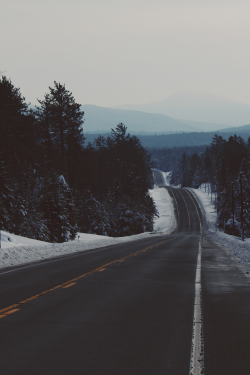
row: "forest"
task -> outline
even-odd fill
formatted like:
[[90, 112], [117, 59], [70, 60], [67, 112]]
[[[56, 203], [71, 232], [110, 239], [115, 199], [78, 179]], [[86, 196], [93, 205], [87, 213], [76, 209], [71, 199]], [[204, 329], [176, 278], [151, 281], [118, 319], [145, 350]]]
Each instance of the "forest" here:
[[165, 171], [172, 171], [171, 184], [183, 187], [199, 188], [202, 183], [208, 184], [216, 197], [215, 202], [215, 208], [217, 211], [217, 225], [219, 229], [229, 234], [241, 237], [250, 237], [250, 137], [246, 142], [242, 137], [235, 135], [229, 137], [227, 141], [221, 135], [215, 134], [209, 147], [200, 147], [202, 146], [181, 148], [165, 149], [160, 150], [158, 149], [151, 150], [152, 158], [155, 162], [158, 168]]
[[154, 203], [147, 191], [152, 185], [152, 176], [151, 171], [152, 163], [150, 154], [142, 146], [138, 138], [129, 134], [125, 125], [121, 123], [106, 137], [99, 136], [91, 143], [85, 144], [85, 138], [83, 133], [84, 115], [80, 104], [76, 103], [72, 93], [66, 89], [65, 85], [55, 82], [35, 109], [30, 109], [19, 89], [14, 86], [10, 80], [3, 76], [0, 81], [0, 229], [31, 238], [51, 242], [63, 242], [74, 239], [78, 231], [88, 233], [112, 236], [125, 236], [153, 230], [153, 218], [157, 214]]
[[[215, 132], [201, 132], [171, 132], [175, 134], [135, 134], [141, 142], [142, 146], [148, 149], [180, 148], [189, 147], [196, 147], [209, 146], [213, 138]], [[250, 136], [250, 125], [241, 126], [223, 129], [216, 133], [226, 139], [235, 134], [242, 137], [246, 142]], [[96, 137], [96, 134], [91, 134], [87, 133], [86, 137], [88, 141], [93, 142]], [[103, 136], [111, 135], [107, 133]]]

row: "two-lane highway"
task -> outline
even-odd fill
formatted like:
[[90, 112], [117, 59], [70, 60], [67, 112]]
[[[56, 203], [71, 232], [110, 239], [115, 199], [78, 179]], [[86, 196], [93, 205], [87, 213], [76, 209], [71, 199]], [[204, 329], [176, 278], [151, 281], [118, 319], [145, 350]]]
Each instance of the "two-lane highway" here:
[[[178, 228], [172, 235], [164, 236], [154, 235], [150, 238], [81, 253], [61, 258], [0, 271], [0, 375], [54, 374], [114, 375], [166, 374], [187, 375], [190, 371], [190, 363], [194, 350], [194, 318], [195, 292], [199, 284], [197, 280], [201, 237], [203, 237], [201, 282], [203, 307], [205, 374], [245, 374], [246, 366], [250, 361], [246, 355], [250, 334], [239, 344], [240, 337], [243, 333], [243, 322], [249, 334], [250, 299], [244, 300], [244, 292], [249, 293], [247, 287], [242, 291], [240, 284], [244, 278], [236, 268], [232, 269], [238, 278], [239, 289], [232, 288], [230, 270], [233, 266], [231, 260], [221, 253], [217, 256], [219, 250], [206, 236], [201, 236], [200, 229], [199, 208], [187, 190], [169, 188], [177, 203], [178, 209]], [[230, 331], [234, 336], [226, 335], [221, 326], [222, 316], [228, 308], [230, 316], [225, 318], [225, 323], [239, 324], [232, 316], [242, 319], [240, 333], [231, 326]], [[231, 298], [238, 290], [243, 292], [238, 302], [245, 312], [239, 313]], [[237, 349], [238, 345], [242, 346], [241, 361], [244, 371], [241, 371], [239, 362], [231, 356], [232, 351]], [[228, 278], [221, 295], [220, 283], [224, 283], [224, 275]], [[224, 274], [219, 276], [221, 262], [227, 263], [223, 270]]]
[[0, 354], [0, 362], [1, 374], [130, 374], [189, 374], [192, 341], [195, 281], [198, 247], [200, 236], [199, 218], [195, 207], [187, 192], [176, 189], [175, 193], [180, 214], [178, 230], [170, 236], [155, 236], [151, 238], [69, 256], [62, 259], [33, 264], [25, 268], [1, 271], [0, 326], [1, 335]]

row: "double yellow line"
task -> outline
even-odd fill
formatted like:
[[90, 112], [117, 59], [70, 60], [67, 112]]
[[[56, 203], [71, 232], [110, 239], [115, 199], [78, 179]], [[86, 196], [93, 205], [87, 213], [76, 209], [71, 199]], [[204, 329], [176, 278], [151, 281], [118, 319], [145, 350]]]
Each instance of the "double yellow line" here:
[[79, 276], [64, 283], [56, 286], [50, 289], [31, 297], [18, 303], [5, 308], [0, 310], [0, 319], [20, 310], [21, 309], [16, 307], [21, 307], [22, 305], [40, 297], [51, 292], [55, 291], [56, 289], [63, 288], [67, 288], [72, 286], [75, 285], [78, 280], [96, 272], [100, 272], [104, 271], [107, 267], [118, 262], [123, 262], [124, 260], [133, 256], [137, 256], [137, 254], [141, 253], [158, 246], [164, 243], [171, 241], [174, 237], [171, 237], [173, 238], [167, 240], [148, 247], [142, 250], [136, 252], [127, 256], [103, 265], [89, 272]]

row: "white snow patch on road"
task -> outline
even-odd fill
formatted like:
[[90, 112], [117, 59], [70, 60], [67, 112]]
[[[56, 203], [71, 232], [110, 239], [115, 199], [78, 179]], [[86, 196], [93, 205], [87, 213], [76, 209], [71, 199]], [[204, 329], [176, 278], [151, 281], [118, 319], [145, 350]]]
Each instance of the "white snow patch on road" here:
[[225, 248], [225, 249], [230, 251], [233, 256], [237, 258], [236, 261], [242, 264], [246, 267], [247, 271], [250, 271], [250, 239], [248, 238], [243, 242], [240, 238], [235, 236], [229, 235], [216, 229], [216, 224], [217, 214], [214, 205], [214, 193], [212, 196], [212, 203], [211, 200], [211, 194], [209, 189], [209, 196], [207, 190], [207, 185], [206, 188], [206, 194], [205, 191], [204, 183], [200, 189], [190, 189], [197, 195], [198, 199], [204, 210], [208, 227], [208, 231], [210, 236], [212, 240]]
[[53, 244], [41, 241], [39, 241], [1, 231], [0, 265], [0, 268], [18, 265], [54, 257], [107, 246], [136, 240], [144, 238], [148, 238], [155, 235], [169, 234], [174, 231], [176, 227], [176, 223], [174, 215], [174, 209], [172, 199], [165, 188], [157, 188], [149, 191], [151, 196], [154, 200], [160, 217], [155, 219], [153, 233], [148, 232], [136, 235], [125, 237], [120, 237], [116, 238], [90, 234], [82, 233], [78, 233], [75, 240], [58, 244]]

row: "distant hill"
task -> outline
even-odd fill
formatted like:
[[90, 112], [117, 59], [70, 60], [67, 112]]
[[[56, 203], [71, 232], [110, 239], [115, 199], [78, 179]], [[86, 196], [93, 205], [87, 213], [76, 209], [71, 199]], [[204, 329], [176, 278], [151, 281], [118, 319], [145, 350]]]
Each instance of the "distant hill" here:
[[240, 134], [249, 133], [250, 135], [250, 126], [249, 124], [247, 125], [235, 127], [233, 127], [222, 129], [221, 129], [217, 132], [223, 132], [221, 133], [228, 132], [233, 133], [233, 132], [238, 135], [240, 132]]
[[205, 125], [201, 127], [203, 123], [221, 124], [220, 129], [232, 126], [238, 126], [250, 123], [250, 106], [248, 105], [229, 100], [217, 95], [207, 93], [187, 92], [181, 92], [165, 99], [157, 102], [139, 105], [124, 105], [112, 107], [112, 108], [142, 111], [150, 113], [158, 113], [166, 115], [176, 119], [186, 119], [184, 120], [177, 120], [187, 124], [188, 121], [196, 122], [197, 126], [204, 131], [214, 130]]
[[93, 105], [86, 105], [88, 104], [80, 106], [85, 113], [84, 117], [85, 121], [83, 126], [84, 132], [95, 133], [101, 133], [110, 132], [110, 129], [116, 127], [117, 124], [122, 122], [127, 126], [130, 133], [155, 133], [184, 132], [198, 131], [201, 130], [191, 125], [181, 123], [165, 115], [159, 114], [153, 114], [137, 111], [114, 109], [106, 108]]
[[188, 125], [193, 126], [197, 128], [202, 129], [202, 131], [219, 131], [225, 128], [225, 129], [229, 129], [230, 127], [230, 126], [226, 124], [216, 123], [212, 123], [200, 121], [195, 121], [180, 119], [175, 118], [175, 120]]
[[[150, 148], [161, 148], [186, 147], [203, 146], [210, 145], [210, 144], [215, 133], [214, 131], [212, 132], [189, 132], [178, 134], [145, 135], [141, 134], [137, 135], [141, 142], [143, 147]], [[216, 133], [226, 139], [235, 134], [242, 137], [246, 142], [250, 136], [250, 124], [245, 126], [233, 128], [225, 129], [221, 131], [217, 131]], [[87, 138], [86, 143], [90, 142], [93, 143], [94, 139], [98, 137], [98, 134], [85, 134], [86, 138]], [[104, 138], [111, 134], [109, 133], [103, 134]]]

